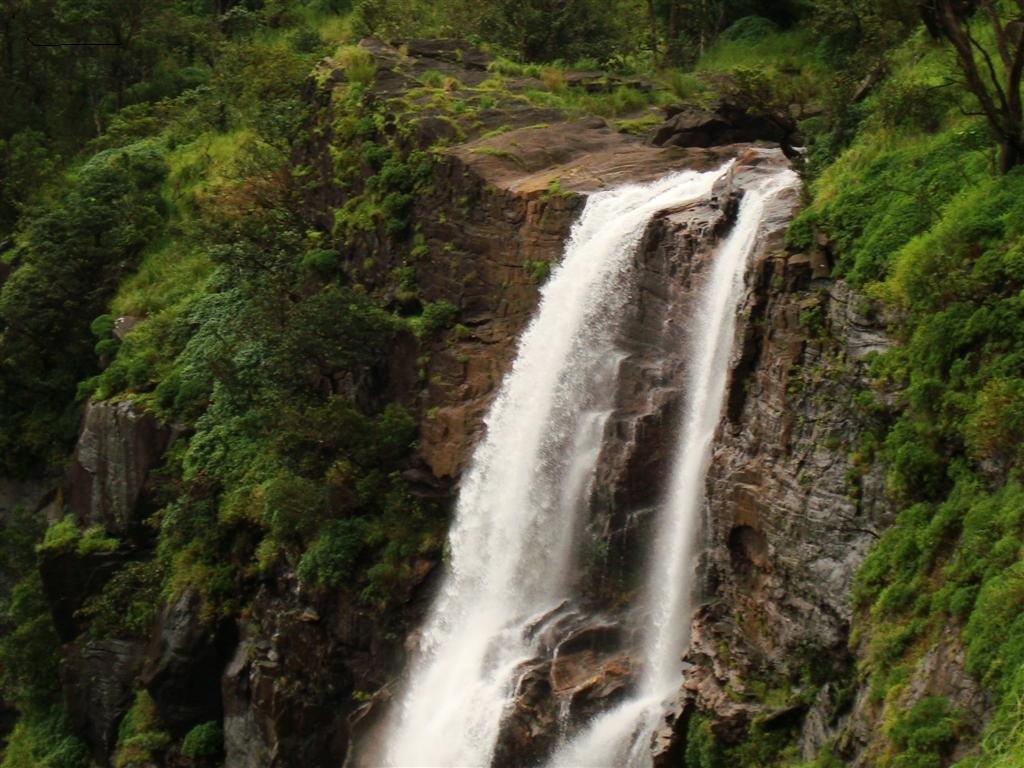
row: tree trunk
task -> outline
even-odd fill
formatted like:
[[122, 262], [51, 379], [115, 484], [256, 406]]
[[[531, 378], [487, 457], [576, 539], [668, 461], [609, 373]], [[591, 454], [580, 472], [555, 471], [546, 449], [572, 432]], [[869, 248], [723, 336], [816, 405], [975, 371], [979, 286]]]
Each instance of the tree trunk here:
[[1006, 174], [1018, 165], [1024, 160], [1024, 141], [1019, 140], [1003, 140], [1000, 144], [1000, 151], [999, 166], [1001, 174]]
[[670, 64], [676, 65], [680, 64], [681, 57], [679, 47], [679, 0], [670, 0], [669, 9], [669, 15], [667, 37], [667, 58]]
[[660, 67], [658, 45], [658, 26], [657, 17], [654, 0], [648, 0], [647, 4], [648, 12], [649, 31], [650, 39], [649, 43], [653, 65], [656, 69]]

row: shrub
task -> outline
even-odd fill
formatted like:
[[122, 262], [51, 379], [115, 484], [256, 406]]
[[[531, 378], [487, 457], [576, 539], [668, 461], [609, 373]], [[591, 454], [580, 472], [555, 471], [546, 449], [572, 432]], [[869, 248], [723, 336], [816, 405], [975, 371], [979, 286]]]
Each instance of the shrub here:
[[750, 42], [757, 41], [776, 33], [779, 26], [773, 21], [761, 16], [752, 15], [740, 18], [723, 31], [719, 39], [725, 42]]
[[956, 742], [963, 719], [963, 715], [952, 710], [944, 697], [927, 697], [920, 700], [906, 713], [897, 719], [889, 731], [889, 736], [901, 752], [893, 762], [893, 768], [940, 768], [944, 763], [944, 757]]
[[216, 757], [223, 753], [223, 732], [221, 724], [216, 721], [211, 721], [193, 727], [186, 735], [183, 740], [181, 749], [182, 755], [192, 760]]
[[354, 574], [353, 568], [367, 545], [368, 526], [364, 520], [357, 518], [329, 521], [319, 536], [301, 557], [298, 568], [298, 575], [304, 581], [323, 587], [337, 587], [351, 581]]
[[349, 82], [365, 86], [371, 84], [376, 76], [377, 65], [370, 52], [360, 46], [355, 45], [342, 47], [336, 52], [334, 57], [341, 66]]
[[420, 318], [413, 318], [413, 327], [417, 335], [429, 335], [449, 327], [454, 321], [458, 314], [457, 307], [445, 300], [425, 304]]

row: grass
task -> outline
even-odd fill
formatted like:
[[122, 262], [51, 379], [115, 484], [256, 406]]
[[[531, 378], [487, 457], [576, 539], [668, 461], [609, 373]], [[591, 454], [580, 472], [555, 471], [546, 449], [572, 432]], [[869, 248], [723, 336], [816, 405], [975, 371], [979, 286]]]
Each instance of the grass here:
[[258, 140], [248, 128], [224, 133], [204, 133], [192, 141], [176, 147], [164, 155], [171, 170], [161, 192], [170, 213], [171, 232], [147, 249], [137, 270], [121, 284], [111, 304], [113, 314], [145, 316], [155, 314], [200, 291], [213, 266], [203, 252], [177, 231], [193, 218], [203, 198], [228, 181], [236, 174], [242, 157]]
[[165, 186], [164, 197], [171, 210], [172, 218], [184, 218], [192, 212], [191, 205], [207, 191], [224, 183], [231, 178], [237, 170], [239, 161], [247, 150], [256, 144], [257, 139], [251, 130], [243, 128], [223, 133], [203, 133], [192, 141], [174, 148], [165, 156], [171, 171]]
[[344, 71], [349, 82], [366, 86], [373, 82], [376, 75], [377, 67], [372, 55], [365, 49], [357, 45], [345, 45], [336, 50], [334, 57]]
[[809, 69], [820, 70], [824, 68], [816, 53], [817, 48], [810, 29], [797, 29], [764, 36], [754, 40], [720, 40], [708, 49], [695, 66], [696, 72], [723, 72], [739, 67], [770, 67], [776, 70], [800, 70]]
[[111, 312], [116, 315], [147, 316], [154, 315], [175, 305], [202, 290], [202, 286], [211, 273], [213, 266], [205, 253], [188, 242], [166, 236], [147, 252], [138, 270], [122, 283], [111, 305]]

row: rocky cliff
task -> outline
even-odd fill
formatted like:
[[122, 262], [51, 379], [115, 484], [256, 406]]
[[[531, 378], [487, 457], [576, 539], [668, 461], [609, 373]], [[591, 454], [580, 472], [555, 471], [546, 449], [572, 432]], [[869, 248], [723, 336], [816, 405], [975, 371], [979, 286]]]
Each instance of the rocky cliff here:
[[[737, 163], [711, 199], [661, 214], [651, 226], [633, 260], [629, 314], [621, 325], [620, 382], [598, 467], [589, 525], [580, 540], [579, 600], [537, 619], [548, 653], [523, 665], [515, 704], [501, 730], [498, 765], [531, 765], [563, 734], [628, 692], [635, 679], [635, 598], [650, 509], [664, 492], [684, 389], [680, 361], [693, 302], [719, 234], [733, 217], [747, 177], [763, 165], [788, 162], [776, 146], [751, 146], [756, 139], [790, 141], [790, 127], [733, 113], [675, 112], [650, 139], [620, 133], [599, 118], [575, 118], [510, 100], [461, 118], [420, 106], [413, 120], [404, 106], [427, 71], [477, 86], [487, 78], [483, 56], [460, 42], [412, 41], [400, 49], [370, 41], [377, 77], [366, 93], [387, 132], [434, 153], [431, 182], [409, 213], [419, 241], [417, 302], [450, 302], [458, 324], [443, 337], [401, 341], [391, 351], [382, 386], [336, 381], [357, 399], [405, 402], [418, 416], [419, 448], [403, 474], [415, 494], [449, 505], [483, 426], [483, 416], [515, 352], [516, 339], [536, 306], [539, 284], [556, 261], [586, 192], [683, 168], [708, 169], [734, 158]], [[751, 265], [728, 394], [708, 481], [700, 562], [700, 599], [679, 699], [655, 746], [660, 765], [674, 765], [698, 719], [727, 743], [743, 740], [751, 727], [795, 735], [806, 757], [842, 733], [852, 761], [865, 745], [851, 725], [852, 660], [848, 649], [851, 579], [872, 541], [891, 520], [878, 470], [858, 463], [857, 446], [872, 417], [850, 406], [867, 375], [864, 358], [887, 344], [875, 307], [832, 278], [827, 249], [795, 254], [784, 249], [783, 232], [797, 200], [772, 213], [772, 230]], [[287, 569], [262, 578], [237, 617], [206, 617], [196, 596], [186, 592], [158, 610], [139, 638], [92, 638], [81, 623], [81, 608], [115, 575], [154, 556], [146, 525], [155, 471], [176, 432], [126, 403], [94, 403], [86, 410], [77, 448], [58, 501], [83, 532], [94, 527], [120, 539], [116, 547], [55, 549], [43, 555], [42, 572], [63, 647], [63, 689], [73, 720], [101, 763], [107, 763], [137, 685], [147, 689], [166, 728], [177, 736], [206, 721], [222, 720], [228, 768], [338, 765], [350, 751], [354, 733], [368, 739], [403, 669], [407, 648], [436, 581], [437, 554], [418, 556], [401, 606], [385, 616], [350, 596], [313, 592]], [[334, 183], [330, 150], [338, 145], [335, 91], [347, 78], [341, 63], [325, 60], [307, 86], [313, 121], [293, 160], [312, 174], [304, 204], [326, 229], [351, 192]], [[398, 267], [401, 254], [376, 233], [355, 235], [346, 258], [373, 277]], [[1, 493], [3, 504], [43, 504], [44, 490], [13, 486]], [[858, 722], [871, 722], [862, 702]]]

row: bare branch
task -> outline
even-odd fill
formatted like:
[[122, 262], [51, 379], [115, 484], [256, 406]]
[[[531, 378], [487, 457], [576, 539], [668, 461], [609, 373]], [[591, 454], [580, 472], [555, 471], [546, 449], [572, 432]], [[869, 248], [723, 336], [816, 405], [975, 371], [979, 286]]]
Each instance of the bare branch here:
[[1008, 110], [1009, 106], [1006, 94], [1003, 89], [993, 61], [987, 50], [978, 42], [970, 32], [969, 25], [965, 24], [964, 27], [965, 33], [971, 45], [980, 53], [988, 71], [992, 86], [1004, 110]]
[[1012, 63], [1011, 57], [1006, 36], [1006, 31], [999, 17], [992, 0], [982, 0], [981, 5], [989, 19], [992, 25], [998, 50], [1005, 68], [1009, 68]]
[[969, 39], [966, 35], [950, 3], [944, 2], [937, 9], [937, 21], [940, 25], [943, 33], [952, 45], [956, 53], [966, 80], [967, 87], [977, 98], [988, 119], [993, 126], [999, 126], [1001, 121], [998, 109], [992, 99], [978, 70]]

